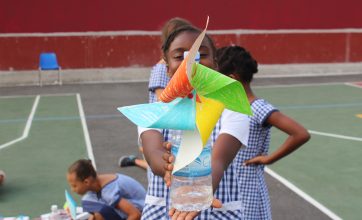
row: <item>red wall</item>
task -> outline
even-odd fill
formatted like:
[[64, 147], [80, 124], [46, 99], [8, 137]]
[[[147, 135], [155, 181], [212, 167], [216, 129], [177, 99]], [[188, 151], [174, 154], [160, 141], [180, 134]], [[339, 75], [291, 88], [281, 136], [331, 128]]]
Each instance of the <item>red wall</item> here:
[[[207, 16], [210, 16], [209, 30], [251, 29], [256, 30], [266, 30], [285, 29], [286, 31], [275, 32], [275, 31], [250, 34], [226, 34], [213, 34], [218, 47], [231, 44], [239, 44], [250, 50], [260, 63], [270, 64], [287, 63], [362, 62], [362, 29], [352, 30], [322, 31], [327, 29], [362, 28], [362, 1], [356, 0], [335, 1], [325, 0], [277, 0], [263, 1], [259, 0], [197, 1], [186, 0], [182, 1], [152, 1], [146, 0], [132, 1], [110, 0], [65, 0], [59, 1], [39, 0], [35, 1], [21, 0], [1, 0], [0, 5], [0, 70], [15, 70], [36, 69], [38, 65], [38, 57], [41, 52], [53, 51], [57, 53], [60, 65], [64, 68], [95, 68], [110, 67], [151, 66], [160, 58], [160, 49], [159, 36], [151, 32], [141, 35], [126, 35], [118, 31], [137, 30], [158, 31], [169, 18], [177, 16], [186, 18], [199, 27], [203, 27]], [[91, 31], [117, 31], [113, 33], [92, 34], [84, 33]], [[302, 31], [289, 33], [289, 29], [298, 29]], [[304, 29], [321, 29], [313, 32]], [[63, 32], [62, 34], [40, 34]], [[31, 33], [40, 33], [35, 36]]]
[[319, 29], [342, 28], [362, 28], [362, 0], [346, 0], [340, 1], [332, 0], [226, 0], [222, 1], [210, 0], [185, 0], [181, 1], [159, 0], [155, 1], [149, 0], [138, 0], [134, 1], [118, 0], [38, 0], [34, 1], [24, 0], [0, 0], [0, 33], [64, 32], [105, 31], [134, 30], [158, 30], [167, 19], [177, 16], [186, 18], [198, 26], [203, 26], [207, 15], [210, 15], [210, 30], [241, 29]]

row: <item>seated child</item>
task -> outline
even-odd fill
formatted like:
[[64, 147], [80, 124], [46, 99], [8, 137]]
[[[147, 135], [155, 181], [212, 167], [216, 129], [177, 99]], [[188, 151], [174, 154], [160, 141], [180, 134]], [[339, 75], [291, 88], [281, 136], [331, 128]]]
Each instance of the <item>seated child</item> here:
[[0, 187], [5, 180], [5, 172], [1, 170], [0, 171]]
[[144, 203], [146, 192], [142, 185], [132, 178], [121, 174], [97, 174], [90, 160], [82, 159], [75, 162], [68, 168], [67, 179], [72, 191], [80, 195], [83, 195], [82, 202], [83, 210], [92, 214], [91, 219], [136, 219], [140, 219]]

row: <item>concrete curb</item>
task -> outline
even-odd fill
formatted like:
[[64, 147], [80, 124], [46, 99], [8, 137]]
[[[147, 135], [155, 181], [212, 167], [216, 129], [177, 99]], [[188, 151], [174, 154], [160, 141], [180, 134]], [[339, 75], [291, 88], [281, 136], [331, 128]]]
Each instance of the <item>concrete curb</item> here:
[[[314, 64], [295, 64], [267, 65], [263, 64], [259, 65], [259, 71], [255, 76], [255, 78], [272, 78], [291, 77], [314, 76], [325, 76], [348, 75], [362, 74], [362, 62], [360, 63], [336, 63]], [[61, 71], [63, 84], [75, 84], [98, 83], [132, 82], [144, 82], [148, 81], [151, 67], [130, 67], [126, 68], [110, 68], [88, 69], [66, 69]], [[21, 86], [38, 85], [38, 70], [31, 70], [27, 71], [0, 71], [0, 87]], [[57, 84], [57, 71], [47, 71], [43, 73], [43, 85]]]

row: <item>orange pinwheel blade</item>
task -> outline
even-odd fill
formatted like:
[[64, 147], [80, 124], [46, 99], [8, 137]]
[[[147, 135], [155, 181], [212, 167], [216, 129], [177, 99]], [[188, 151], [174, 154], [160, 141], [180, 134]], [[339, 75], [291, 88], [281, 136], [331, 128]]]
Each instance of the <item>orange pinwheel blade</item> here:
[[160, 100], [163, 102], [167, 103], [172, 101], [173, 100], [178, 97], [186, 97], [193, 89], [193, 88], [190, 83], [188, 77], [186, 73], [186, 67], [187, 59], [184, 59], [174, 75], [173, 76], [167, 86], [163, 91], [160, 96]]

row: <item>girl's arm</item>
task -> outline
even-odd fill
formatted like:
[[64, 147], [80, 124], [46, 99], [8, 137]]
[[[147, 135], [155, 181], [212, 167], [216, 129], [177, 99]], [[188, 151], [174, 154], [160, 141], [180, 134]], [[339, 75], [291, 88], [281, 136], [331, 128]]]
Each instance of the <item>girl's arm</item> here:
[[131, 203], [127, 200], [122, 198], [119, 202], [117, 206], [117, 208], [123, 211], [127, 216], [127, 220], [139, 220], [141, 217], [141, 213], [139, 209], [138, 209]]
[[165, 173], [165, 171], [164, 167], [165, 163], [163, 159], [162, 158], [166, 150], [163, 145], [164, 141], [163, 136], [159, 131], [155, 130], [148, 130], [143, 132], [142, 132], [140, 136], [141, 138], [143, 148], [143, 152], [146, 160], [149, 166], [154, 174], [159, 176], [164, 177]]
[[212, 167], [212, 178], [213, 192], [215, 192], [222, 178], [224, 173], [227, 169], [229, 165], [233, 160], [242, 146], [241, 142], [236, 138], [230, 135], [230, 134], [223, 133], [218, 136], [218, 137], [213, 146], [212, 153], [212, 161], [211, 159]]
[[288, 138], [284, 142], [278, 149], [269, 155], [262, 155], [251, 159], [244, 162], [245, 165], [254, 164], [271, 164], [286, 156], [296, 150], [310, 139], [310, 135], [308, 131], [304, 127], [294, 120], [280, 112], [273, 112], [267, 120], [269, 124], [288, 134]]
[[159, 98], [164, 89], [165, 88], [157, 88], [156, 90], [155, 88], [155, 92], [157, 99], [158, 102], [159, 100]]
[[[240, 141], [236, 138], [229, 134], [223, 133], [218, 136], [218, 137], [213, 146], [211, 163], [212, 169], [212, 180], [213, 192], [215, 192], [223, 176], [224, 172], [228, 167], [235, 157], [240, 149], [242, 145]], [[171, 173], [173, 169], [173, 163], [175, 159], [171, 152], [171, 144], [165, 142], [164, 147], [166, 150], [163, 155], [164, 169], [164, 179], [167, 186], [171, 186], [171, 178], [172, 174]]]

